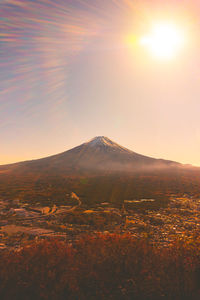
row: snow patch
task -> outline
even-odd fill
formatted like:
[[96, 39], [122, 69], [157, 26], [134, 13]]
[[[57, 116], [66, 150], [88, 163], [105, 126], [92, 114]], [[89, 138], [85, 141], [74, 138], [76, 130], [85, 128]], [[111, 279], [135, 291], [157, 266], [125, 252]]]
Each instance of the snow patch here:
[[103, 145], [113, 146], [114, 143], [109, 139], [107, 137], [103, 136], [98, 136], [94, 138], [89, 141], [88, 144], [92, 146], [100, 145], [105, 144]]
[[133, 152], [131, 151], [126, 148], [125, 148], [114, 142], [108, 138], [104, 136], [98, 136], [94, 138], [90, 140], [90, 141], [86, 143], [87, 145], [92, 147], [101, 146], [112, 148], [114, 150], [118, 149], [119, 150], [125, 152], [129, 152], [129, 153]]

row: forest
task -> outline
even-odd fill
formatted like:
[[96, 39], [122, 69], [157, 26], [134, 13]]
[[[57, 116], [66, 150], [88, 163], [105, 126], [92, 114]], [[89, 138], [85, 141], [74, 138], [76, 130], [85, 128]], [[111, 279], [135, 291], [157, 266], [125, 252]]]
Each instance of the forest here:
[[59, 205], [66, 204], [71, 193], [74, 192], [79, 196], [83, 204], [90, 206], [97, 203], [108, 202], [117, 206], [121, 206], [125, 200], [131, 200], [145, 198], [152, 198], [156, 200], [153, 206], [159, 208], [167, 205], [169, 196], [173, 194], [179, 196], [186, 194], [197, 197], [200, 197], [200, 170], [190, 170], [185, 169], [171, 171], [139, 172], [130, 174], [126, 173], [95, 175], [70, 176], [57, 174], [46, 174], [38, 175], [31, 173], [24, 176], [17, 174], [0, 174], [0, 194], [2, 199], [18, 199], [23, 202], [33, 203], [31, 204], [40, 203], [43, 205]]

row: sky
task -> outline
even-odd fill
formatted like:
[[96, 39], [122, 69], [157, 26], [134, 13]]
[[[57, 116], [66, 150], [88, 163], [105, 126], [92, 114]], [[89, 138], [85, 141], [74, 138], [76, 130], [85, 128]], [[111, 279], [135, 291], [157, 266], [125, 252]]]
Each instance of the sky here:
[[[200, 56], [200, 4], [198, 0], [168, 1], [96, 0], [0, 0], [0, 164], [4, 164], [39, 158], [62, 152], [100, 135], [106, 136], [118, 143], [138, 153], [158, 158], [162, 158], [200, 166]], [[184, 37], [184, 45], [171, 59], [161, 59], [155, 56], [139, 43], [141, 37], [147, 35], [153, 23], [171, 22], [180, 29]]]

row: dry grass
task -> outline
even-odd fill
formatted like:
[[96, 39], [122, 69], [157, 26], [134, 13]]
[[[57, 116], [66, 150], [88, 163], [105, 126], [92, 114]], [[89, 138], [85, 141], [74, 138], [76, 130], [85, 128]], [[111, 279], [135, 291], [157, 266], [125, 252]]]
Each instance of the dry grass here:
[[0, 263], [0, 300], [6, 299], [35, 300], [39, 299], [58, 300], [71, 299], [69, 300], [108, 299], [155, 300], [162, 299], [167, 300], [200, 299], [198, 296], [200, 281], [200, 242], [196, 241], [184, 242], [178, 241], [168, 247], [158, 248], [149, 244], [147, 240], [136, 240], [127, 235], [109, 235], [85, 236], [72, 246], [63, 242], [54, 240], [46, 240], [25, 245], [19, 252], [2, 252]]

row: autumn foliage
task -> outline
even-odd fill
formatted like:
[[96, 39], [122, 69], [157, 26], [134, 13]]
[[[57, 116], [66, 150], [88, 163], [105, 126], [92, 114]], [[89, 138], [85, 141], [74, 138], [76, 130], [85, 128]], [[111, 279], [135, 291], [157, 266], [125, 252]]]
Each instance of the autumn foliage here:
[[150, 245], [147, 240], [137, 240], [128, 235], [101, 234], [94, 236], [84, 236], [72, 245], [58, 240], [44, 240], [28, 244], [18, 251], [3, 251], [0, 255], [0, 300], [16, 300], [35, 300], [40, 299], [57, 300], [68, 299], [72, 300], [105, 299], [116, 299], [155, 300], [162, 299], [167, 300], [200, 299], [200, 241], [177, 241], [173, 244], [166, 247], [159, 247]]

